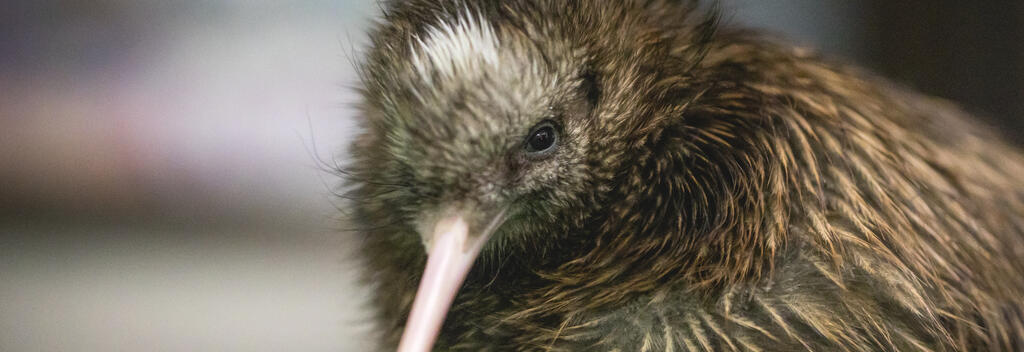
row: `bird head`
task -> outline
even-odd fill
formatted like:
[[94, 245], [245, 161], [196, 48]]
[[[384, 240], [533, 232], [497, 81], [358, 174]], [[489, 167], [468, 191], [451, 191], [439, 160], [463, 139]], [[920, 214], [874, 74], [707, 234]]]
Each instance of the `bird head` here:
[[[362, 65], [365, 133], [356, 144], [364, 190], [377, 206], [364, 211], [389, 213], [387, 222], [407, 231], [395, 235], [394, 246], [418, 246], [428, 259], [400, 346], [403, 352], [429, 349], [458, 290], [477, 258], [503, 252], [540, 253], [578, 227], [611, 196], [614, 180], [659, 130], [657, 116], [676, 104], [658, 104], [660, 100], [674, 100], [685, 94], [674, 85], [659, 85], [660, 70], [681, 70], [694, 63], [699, 46], [652, 45], [665, 39], [642, 23], [658, 16], [609, 23], [595, 13], [605, 2], [557, 2], [467, 3], [460, 1], [413, 1], [388, 8], [382, 25], [372, 35], [371, 49]], [[552, 12], [565, 13], [565, 21], [552, 21]], [[649, 51], [637, 51], [640, 40]]]

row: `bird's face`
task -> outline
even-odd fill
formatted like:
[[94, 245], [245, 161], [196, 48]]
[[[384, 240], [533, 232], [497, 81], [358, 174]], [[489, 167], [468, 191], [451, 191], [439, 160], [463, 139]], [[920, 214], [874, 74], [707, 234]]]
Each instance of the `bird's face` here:
[[393, 43], [377, 44], [381, 51], [371, 58], [364, 79], [370, 133], [380, 141], [372, 146], [380, 157], [381, 174], [407, 186], [394, 196], [408, 227], [414, 229], [428, 254], [428, 261], [400, 349], [423, 350], [430, 346], [461, 283], [481, 251], [497, 251], [506, 244], [521, 241], [519, 237], [542, 234], [545, 227], [557, 232], [559, 215], [587, 192], [586, 156], [592, 143], [587, 129], [599, 92], [574, 50], [554, 39], [538, 43], [519, 30], [502, 29], [466, 10]]
[[406, 212], [428, 249], [432, 246], [434, 225], [454, 216], [463, 219], [475, 237], [483, 238], [501, 227], [503, 236], [516, 236], [505, 228], [528, 225], [517, 223], [514, 219], [550, 217], [559, 211], [558, 203], [569, 201], [585, 177], [582, 169], [589, 136], [585, 132], [592, 106], [592, 84], [568, 52], [538, 47], [513, 32], [499, 34], [492, 25], [467, 12], [429, 28], [411, 42], [408, 55], [394, 61], [396, 80], [381, 82], [385, 97], [381, 128], [387, 142], [385, 155], [393, 159], [396, 173], [408, 187]]

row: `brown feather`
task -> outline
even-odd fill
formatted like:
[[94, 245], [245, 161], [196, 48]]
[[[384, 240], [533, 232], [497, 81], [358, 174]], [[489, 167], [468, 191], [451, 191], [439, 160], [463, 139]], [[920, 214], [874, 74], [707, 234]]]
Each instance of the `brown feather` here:
[[[916, 93], [857, 69], [825, 60], [808, 50], [775, 43], [752, 31], [718, 27], [715, 15], [705, 16], [692, 2], [661, 0], [522, 0], [500, 1], [413, 0], [388, 4], [363, 66], [365, 132], [353, 146], [353, 206], [369, 283], [374, 285], [382, 339], [387, 347], [397, 343], [426, 256], [410, 221], [414, 213], [439, 197], [434, 186], [458, 170], [429, 163], [461, 153], [456, 147], [430, 149], [428, 137], [455, 132], [424, 115], [449, 108], [412, 103], [436, 93], [464, 103], [480, 116], [492, 105], [477, 105], [477, 92], [520, 92], [545, 85], [570, 92], [586, 80], [596, 79], [592, 106], [581, 110], [573, 164], [562, 165], [558, 189], [537, 193], [544, 203], [507, 231], [512, 235], [487, 251], [466, 282], [447, 320], [438, 349], [467, 351], [690, 350], [757, 351], [802, 350], [829, 351], [1007, 351], [1024, 349], [1024, 260], [1024, 155], [953, 104]], [[524, 58], [545, 58], [544, 77], [522, 82], [448, 82], [463, 88], [428, 87], [413, 79], [405, 63], [411, 40], [463, 8], [478, 11], [498, 28], [503, 44]], [[417, 155], [392, 141], [400, 131], [425, 146]]]

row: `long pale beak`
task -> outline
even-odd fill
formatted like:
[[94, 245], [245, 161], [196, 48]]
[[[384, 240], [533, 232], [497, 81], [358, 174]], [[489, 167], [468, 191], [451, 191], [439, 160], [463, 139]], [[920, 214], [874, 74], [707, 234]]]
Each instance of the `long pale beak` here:
[[428, 260], [397, 352], [425, 352], [430, 350], [435, 342], [448, 311], [457, 293], [480, 251], [503, 217], [499, 213], [477, 236], [469, 236], [470, 227], [467, 219], [462, 214], [445, 217], [437, 222], [429, 241]]

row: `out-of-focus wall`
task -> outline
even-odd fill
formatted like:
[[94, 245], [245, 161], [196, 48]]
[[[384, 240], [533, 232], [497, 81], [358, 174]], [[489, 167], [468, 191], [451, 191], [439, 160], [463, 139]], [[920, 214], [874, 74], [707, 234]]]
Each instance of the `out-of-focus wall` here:
[[866, 19], [864, 28], [867, 57], [863, 62], [887, 77], [907, 83], [927, 93], [956, 101], [982, 117], [984, 123], [994, 126], [1014, 143], [1024, 146], [1024, 1], [1014, 0], [963, 1], [953, 0], [907, 0], [901, 1], [872, 0], [865, 1]]
[[734, 24], [739, 24], [753, 28], [764, 29], [798, 45], [814, 48], [834, 58], [848, 60], [852, 62], [865, 60], [865, 51], [869, 44], [864, 41], [865, 9], [863, 1], [780, 0], [769, 1], [761, 0], [722, 0], [724, 18]]
[[329, 159], [344, 143], [352, 129], [349, 121], [353, 75], [349, 59], [364, 21], [372, 15], [368, 2], [344, 1], [44, 1], [7, 3], [0, 31], [0, 104], [0, 181], [0, 206], [10, 212], [66, 210], [70, 213], [96, 215], [119, 214], [218, 218], [282, 212], [295, 215], [323, 208], [308, 201], [322, 194], [324, 187], [317, 175], [314, 151]]
[[319, 169], [341, 152], [352, 133], [353, 74], [351, 61], [373, 8], [369, 1], [131, 1], [125, 0], [71, 1], [44, 0], [0, 4], [0, 351], [366, 351], [369, 319], [360, 310], [365, 292], [356, 286], [353, 264], [345, 260], [348, 248], [329, 190], [339, 181]]

